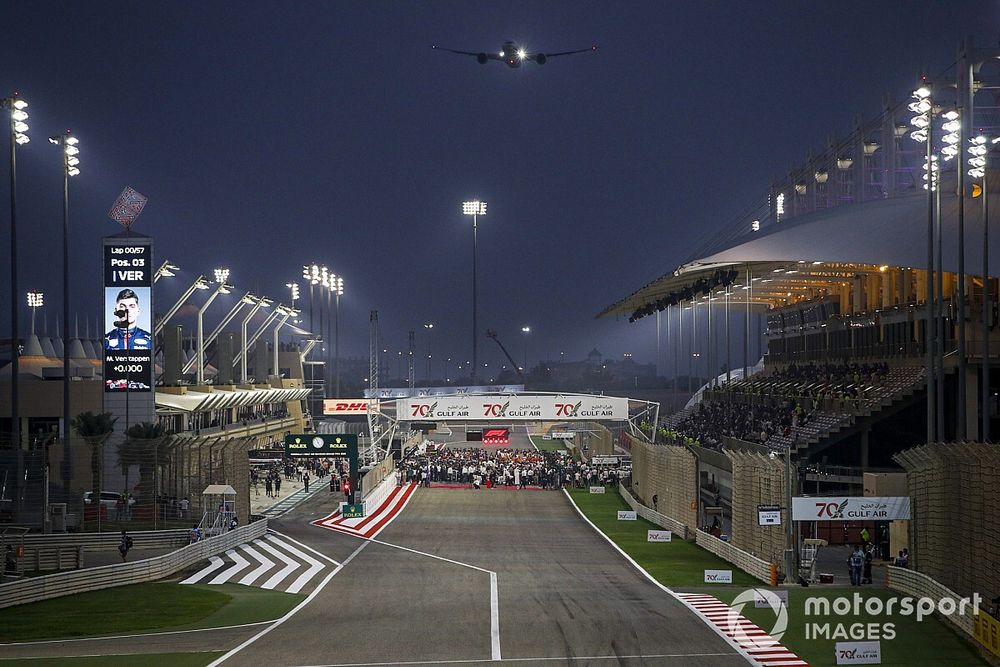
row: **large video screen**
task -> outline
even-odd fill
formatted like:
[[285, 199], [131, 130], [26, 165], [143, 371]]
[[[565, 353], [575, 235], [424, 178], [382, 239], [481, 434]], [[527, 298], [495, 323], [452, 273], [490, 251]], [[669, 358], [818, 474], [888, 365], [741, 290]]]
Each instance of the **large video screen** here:
[[151, 390], [153, 375], [152, 359], [154, 344], [152, 325], [151, 248], [149, 245], [105, 245], [104, 320], [104, 370], [105, 390], [109, 392], [137, 391], [146, 392]]

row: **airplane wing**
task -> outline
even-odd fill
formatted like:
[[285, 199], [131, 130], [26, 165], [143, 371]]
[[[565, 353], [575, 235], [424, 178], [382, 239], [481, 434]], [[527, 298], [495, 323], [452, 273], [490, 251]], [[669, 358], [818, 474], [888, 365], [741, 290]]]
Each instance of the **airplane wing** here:
[[[435, 50], [439, 50], [457, 54], [478, 57], [481, 53], [464, 51], [433, 45], [430, 47]], [[500, 59], [497, 54], [487, 53], [487, 57], [492, 60], [496, 60]]]
[[585, 49], [584, 49], [553, 53], [547, 53], [544, 55], [548, 58], [585, 52], [597, 50], [597, 44], [590, 47]]

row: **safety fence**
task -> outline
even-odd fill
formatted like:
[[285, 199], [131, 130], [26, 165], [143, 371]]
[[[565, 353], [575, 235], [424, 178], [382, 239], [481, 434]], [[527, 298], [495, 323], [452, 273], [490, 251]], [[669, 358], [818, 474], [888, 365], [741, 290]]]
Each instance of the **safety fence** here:
[[688, 527], [682, 523], [666, 515], [660, 513], [638, 502], [630, 492], [625, 484], [619, 482], [619, 493], [626, 502], [638, 515], [644, 519], [669, 530], [684, 539], [688, 539]]
[[629, 442], [633, 465], [631, 493], [649, 508], [655, 504], [657, 510], [678, 521], [690, 531], [698, 527], [697, 499], [698, 482], [697, 459], [686, 447], [667, 445], [653, 445], [640, 438], [627, 434], [623, 437]]
[[910, 548], [910, 567], [923, 573], [951, 589], [965, 596], [978, 592], [991, 598], [1000, 592], [1000, 551], [995, 547], [1000, 541], [1000, 514], [993, 510], [1000, 502], [1000, 449], [994, 444], [972, 443], [933, 443], [903, 451], [893, 458], [906, 469], [909, 495], [911, 499]]
[[185, 546], [164, 555], [142, 560], [35, 577], [0, 585], [0, 608], [8, 607], [78, 593], [156, 580], [161, 579], [239, 545], [262, 536], [267, 531], [267, 520], [263, 519], [232, 531]]

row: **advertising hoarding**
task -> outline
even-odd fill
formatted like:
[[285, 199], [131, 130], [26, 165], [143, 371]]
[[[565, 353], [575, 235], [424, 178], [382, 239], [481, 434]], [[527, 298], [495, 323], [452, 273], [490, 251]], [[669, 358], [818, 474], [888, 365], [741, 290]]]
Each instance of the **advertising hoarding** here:
[[839, 497], [793, 497], [792, 502], [792, 519], [796, 521], [873, 521], [906, 520], [910, 519], [910, 497]]
[[440, 419], [479, 420], [556, 420], [560, 421], [581, 420], [606, 420], [623, 421], [628, 418], [628, 399], [624, 398], [592, 396], [527, 396], [493, 395], [489, 396], [445, 396], [421, 398], [403, 398], [396, 401], [397, 416], [400, 421]]
[[104, 245], [104, 379], [106, 392], [151, 392], [153, 383], [153, 353], [154, 341], [152, 319], [152, 247], [150, 243], [137, 240], [133, 243], [109, 244]]

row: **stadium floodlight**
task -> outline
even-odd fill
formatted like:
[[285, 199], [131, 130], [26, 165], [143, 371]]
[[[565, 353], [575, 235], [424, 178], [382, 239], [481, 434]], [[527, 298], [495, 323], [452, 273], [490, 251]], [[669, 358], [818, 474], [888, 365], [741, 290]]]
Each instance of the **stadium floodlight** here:
[[757, 232], [760, 230], [761, 224], [759, 220], [753, 220], [751, 224], [751, 231], [753, 232]]
[[153, 280], [154, 284], [162, 277], [172, 277], [176, 275], [175, 271], [180, 271], [179, 267], [173, 264], [168, 261], [164, 261], [162, 265], [157, 270], [154, 275], [154, 279]]
[[291, 304], [294, 309], [295, 302], [299, 299], [300, 295], [300, 289], [298, 283], [294, 282], [286, 283], [286, 287], [290, 290]]
[[878, 142], [872, 141], [866, 141], [863, 145], [863, 151], [865, 156], [870, 156], [877, 152], [881, 146]]
[[824, 184], [828, 181], [829, 175], [828, 171], [824, 169], [819, 170], [815, 171], [814, 176], [815, 181], [820, 184]]
[[36, 291], [28, 291], [26, 295], [27, 299], [27, 305], [32, 309], [31, 330], [31, 334], [35, 335], [35, 316], [37, 308], [44, 306], [44, 297], [42, 292]]
[[215, 275], [218, 286], [198, 310], [197, 315], [197, 347], [196, 351], [197, 361], [196, 385], [202, 385], [205, 383], [204, 374], [206, 342], [205, 344], [203, 325], [205, 312], [219, 294], [229, 294], [233, 287], [225, 282], [225, 278], [228, 278], [229, 269], [215, 269]]
[[209, 290], [210, 284], [203, 275], [199, 275], [192, 285], [185, 291], [177, 301], [154, 327], [154, 335], [160, 334], [166, 324], [180, 309], [189, 297], [197, 290]]
[[841, 157], [836, 160], [836, 165], [839, 170], [844, 171], [848, 170], [852, 167], [853, 163], [853, 158], [847, 156]]
[[473, 216], [473, 255], [472, 276], [473, 288], [472, 321], [472, 343], [473, 359], [471, 381], [475, 385], [477, 368], [478, 338], [477, 275], [477, 224], [478, 216], [487, 214], [487, 202], [475, 200], [463, 202], [463, 214]]
[[808, 191], [808, 185], [803, 181], [799, 181], [794, 184], [794, 189], [797, 195], [806, 195]]
[[940, 169], [938, 163], [938, 156], [934, 155], [930, 155], [930, 168], [928, 168], [928, 161], [926, 158], [923, 165], [924, 174], [923, 179], [925, 182], [923, 186], [925, 190], [928, 189], [928, 181], [930, 184], [930, 191], [936, 191], [938, 183], [938, 176]]
[[486, 215], [487, 202], [477, 201], [469, 201], [467, 202], [463, 202], [463, 215]]

